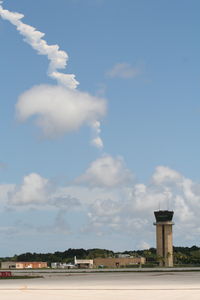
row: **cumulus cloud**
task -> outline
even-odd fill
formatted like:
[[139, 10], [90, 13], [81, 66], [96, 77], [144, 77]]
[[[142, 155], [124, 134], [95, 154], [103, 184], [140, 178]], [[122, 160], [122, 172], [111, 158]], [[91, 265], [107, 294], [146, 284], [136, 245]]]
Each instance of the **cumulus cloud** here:
[[135, 67], [128, 63], [122, 62], [124, 63], [118, 63], [113, 66], [109, 71], [107, 71], [106, 75], [111, 78], [118, 78], [127, 79], [136, 77], [142, 73], [142, 70], [140, 66]]
[[23, 209], [35, 208], [43, 210], [54, 210], [58, 213], [55, 222], [57, 230], [61, 230], [68, 231], [68, 223], [66, 223], [66, 214], [73, 210], [73, 214], [78, 213], [78, 219], [82, 215], [83, 219], [87, 221], [84, 226], [77, 222], [77, 226], [81, 232], [94, 232], [98, 235], [111, 234], [127, 234], [134, 238], [135, 246], [140, 245], [147, 248], [143, 242], [147, 243], [151, 245], [155, 235], [153, 226], [154, 218], [153, 211], [160, 209], [172, 209], [175, 213], [174, 219], [175, 223], [175, 244], [195, 242], [196, 237], [200, 230], [200, 221], [199, 217], [200, 203], [200, 183], [195, 182], [176, 171], [168, 167], [162, 166], [158, 166], [153, 173], [148, 183], [137, 182], [133, 181], [133, 174], [126, 168], [122, 158], [114, 158], [108, 155], [102, 157], [91, 163], [85, 173], [78, 177], [73, 184], [64, 186], [55, 186], [50, 180], [45, 178], [38, 174], [34, 173], [25, 176], [20, 185], [13, 184], [5, 185], [0, 185], [0, 197], [1, 207], [13, 208], [18, 210]]
[[114, 158], [108, 155], [106, 155], [102, 157], [91, 163], [90, 167], [86, 170], [85, 174], [84, 174], [77, 179], [77, 182], [81, 183], [85, 183], [92, 187], [98, 186], [103, 187], [113, 187], [121, 185], [128, 183], [133, 179], [133, 175], [132, 174], [125, 166], [123, 159], [120, 157]]
[[5, 207], [10, 208], [25, 208], [34, 207], [39, 209], [47, 207], [57, 209], [60, 211], [64, 211], [75, 208], [80, 206], [80, 201], [75, 197], [70, 195], [68, 191], [65, 190], [61, 187], [55, 185], [48, 179], [43, 177], [39, 174], [35, 173], [32, 173], [25, 176], [24, 177], [21, 184], [18, 185], [14, 184], [8, 184], [0, 185], [0, 201]]
[[0, 16], [14, 25], [20, 34], [24, 37], [24, 41], [28, 43], [32, 48], [36, 50], [38, 54], [47, 56], [49, 62], [48, 75], [58, 81], [58, 86], [43, 85], [34, 87], [24, 93], [20, 96], [16, 107], [19, 120], [25, 120], [32, 116], [36, 116], [37, 120], [37, 125], [42, 128], [43, 133], [48, 137], [54, 137], [77, 129], [81, 126], [86, 124], [90, 126], [94, 134], [94, 137], [91, 144], [99, 148], [103, 148], [103, 142], [100, 136], [100, 121], [105, 114], [106, 108], [105, 100], [101, 99], [80, 91], [76, 89], [79, 83], [76, 79], [74, 74], [67, 74], [57, 71], [60, 69], [65, 69], [67, 65], [68, 55], [65, 51], [60, 50], [59, 45], [50, 45], [42, 38], [46, 35], [33, 27], [20, 21], [24, 16], [23, 14], [12, 12], [3, 8], [2, 3], [0, 3]]
[[[199, 212], [200, 206], [200, 183], [196, 183], [174, 170], [164, 166], [158, 166], [150, 179], [148, 184], [140, 183], [130, 183], [126, 186], [126, 181], [122, 184], [115, 185], [116, 181], [111, 180], [106, 177], [108, 173], [105, 168], [103, 173], [102, 168], [98, 168], [98, 163], [94, 162], [86, 172], [78, 180], [87, 182], [88, 186], [97, 186], [102, 187], [102, 191], [95, 190], [96, 196], [90, 203], [88, 207], [89, 211], [88, 215], [89, 219], [89, 225], [85, 229], [90, 231], [94, 230], [100, 234], [107, 232], [123, 231], [130, 232], [134, 232], [136, 236], [141, 235], [145, 238], [146, 242], [151, 243], [151, 239], [148, 240], [149, 236], [152, 236], [154, 229], [152, 225], [154, 221], [153, 211], [160, 209], [171, 209], [175, 211], [175, 220], [176, 224], [175, 231], [176, 238], [185, 242], [195, 237], [196, 233], [200, 228]], [[110, 191], [109, 195], [105, 193], [106, 186]], [[105, 178], [101, 179], [104, 176], [101, 174], [105, 174]], [[101, 192], [101, 197], [98, 196]], [[104, 196], [102, 196], [104, 190]], [[183, 234], [184, 227], [184, 236]]]
[[48, 197], [48, 180], [35, 173], [33, 173], [24, 177], [22, 185], [21, 185], [14, 190], [10, 198], [10, 203], [14, 204], [15, 205], [20, 205], [33, 204], [31, 203], [38, 204], [48, 202], [49, 198]]
[[83, 125], [85, 124], [93, 127], [94, 122], [105, 114], [106, 110], [106, 105], [105, 100], [90, 95], [90, 94], [81, 92], [77, 90], [70, 90], [61, 86], [41, 85], [32, 88], [21, 95], [16, 106], [17, 114], [18, 118], [23, 121], [32, 116], [36, 116], [37, 125], [41, 128], [46, 136], [51, 137], [57, 136], [61, 134], [79, 129]]
[[181, 174], [176, 171], [169, 168], [165, 166], [158, 166], [155, 171], [155, 172], [152, 177], [154, 183], [157, 184], [161, 184], [177, 182], [183, 179], [183, 176]]

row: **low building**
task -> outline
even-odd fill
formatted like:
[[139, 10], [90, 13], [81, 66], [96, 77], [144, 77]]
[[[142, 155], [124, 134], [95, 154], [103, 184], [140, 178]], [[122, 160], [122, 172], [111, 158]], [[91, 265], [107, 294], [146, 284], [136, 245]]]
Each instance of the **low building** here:
[[48, 267], [47, 262], [16, 262], [10, 261], [12, 262], [1, 262], [1, 269], [37, 269], [46, 268]]
[[74, 264], [77, 268], [84, 269], [89, 268], [93, 268], [93, 260], [91, 259], [76, 259], [76, 256], [74, 259]]
[[4, 261], [6, 262], [1, 262], [1, 269], [6, 269], [4, 270], [9, 269], [16, 269], [16, 262], [10, 261]]
[[124, 267], [128, 267], [132, 265], [142, 265], [146, 263], [146, 259], [143, 257], [120, 257], [116, 258], [95, 258], [94, 261], [94, 267], [97, 268], [102, 267], [115, 268]]
[[51, 268], [56, 269], [71, 269], [75, 268], [75, 265], [74, 265], [70, 263], [66, 263], [55, 262], [51, 263]]

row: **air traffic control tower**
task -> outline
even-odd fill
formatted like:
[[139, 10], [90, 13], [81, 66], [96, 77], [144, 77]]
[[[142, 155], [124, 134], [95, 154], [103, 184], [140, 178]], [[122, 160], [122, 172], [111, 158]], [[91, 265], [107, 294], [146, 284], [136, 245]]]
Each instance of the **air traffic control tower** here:
[[172, 227], [174, 224], [172, 221], [173, 216], [174, 212], [173, 211], [163, 210], [158, 210], [160, 211], [155, 211], [154, 213], [156, 220], [157, 221], [153, 224], [156, 226], [156, 237], [157, 251], [157, 255], [159, 259], [159, 262], [160, 266], [171, 267], [173, 267], [173, 252], [172, 231]]

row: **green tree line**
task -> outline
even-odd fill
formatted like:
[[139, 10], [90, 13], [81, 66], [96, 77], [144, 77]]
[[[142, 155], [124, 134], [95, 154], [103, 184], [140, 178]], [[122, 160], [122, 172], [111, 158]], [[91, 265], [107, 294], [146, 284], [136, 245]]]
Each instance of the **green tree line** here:
[[[1, 261], [11, 260], [12, 261], [45, 261], [49, 263], [54, 262], [59, 262], [66, 263], [73, 262], [75, 255], [79, 259], [93, 259], [99, 257], [103, 258], [112, 257], [117, 257], [120, 255], [129, 255], [135, 257], [141, 256], [146, 258], [147, 264], [156, 265], [158, 261], [155, 248], [151, 248], [143, 250], [136, 250], [120, 252], [115, 252], [111, 250], [95, 248], [93, 249], [86, 249], [88, 250], [82, 248], [78, 249], [69, 248], [69, 249], [62, 252], [61, 251], [57, 251], [53, 253], [31, 253], [29, 252], [18, 255], [14, 255], [13, 257], [9, 257], [1, 258]], [[174, 265], [200, 265], [200, 247], [194, 246], [190, 247], [174, 247]]]

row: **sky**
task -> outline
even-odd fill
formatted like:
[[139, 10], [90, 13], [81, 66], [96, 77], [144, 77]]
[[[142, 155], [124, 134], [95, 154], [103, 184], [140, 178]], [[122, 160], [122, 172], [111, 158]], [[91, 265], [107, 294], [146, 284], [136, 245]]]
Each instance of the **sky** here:
[[0, 257], [27, 252], [48, 252], [61, 251], [71, 248], [103, 248], [120, 251], [155, 247], [154, 211], [160, 209], [174, 210], [174, 245], [179, 246], [199, 245], [200, 223], [199, 215], [200, 205], [200, 103], [200, 44], [199, 35], [200, 21], [199, 16], [200, 4], [199, 0], [151, 0], [45, 0], [41, 1], [23, 0], [4, 0], [0, 5], [0, 70], [1, 74], [0, 113], [0, 137], [1, 141], [0, 172], [0, 234], [1, 242]]

